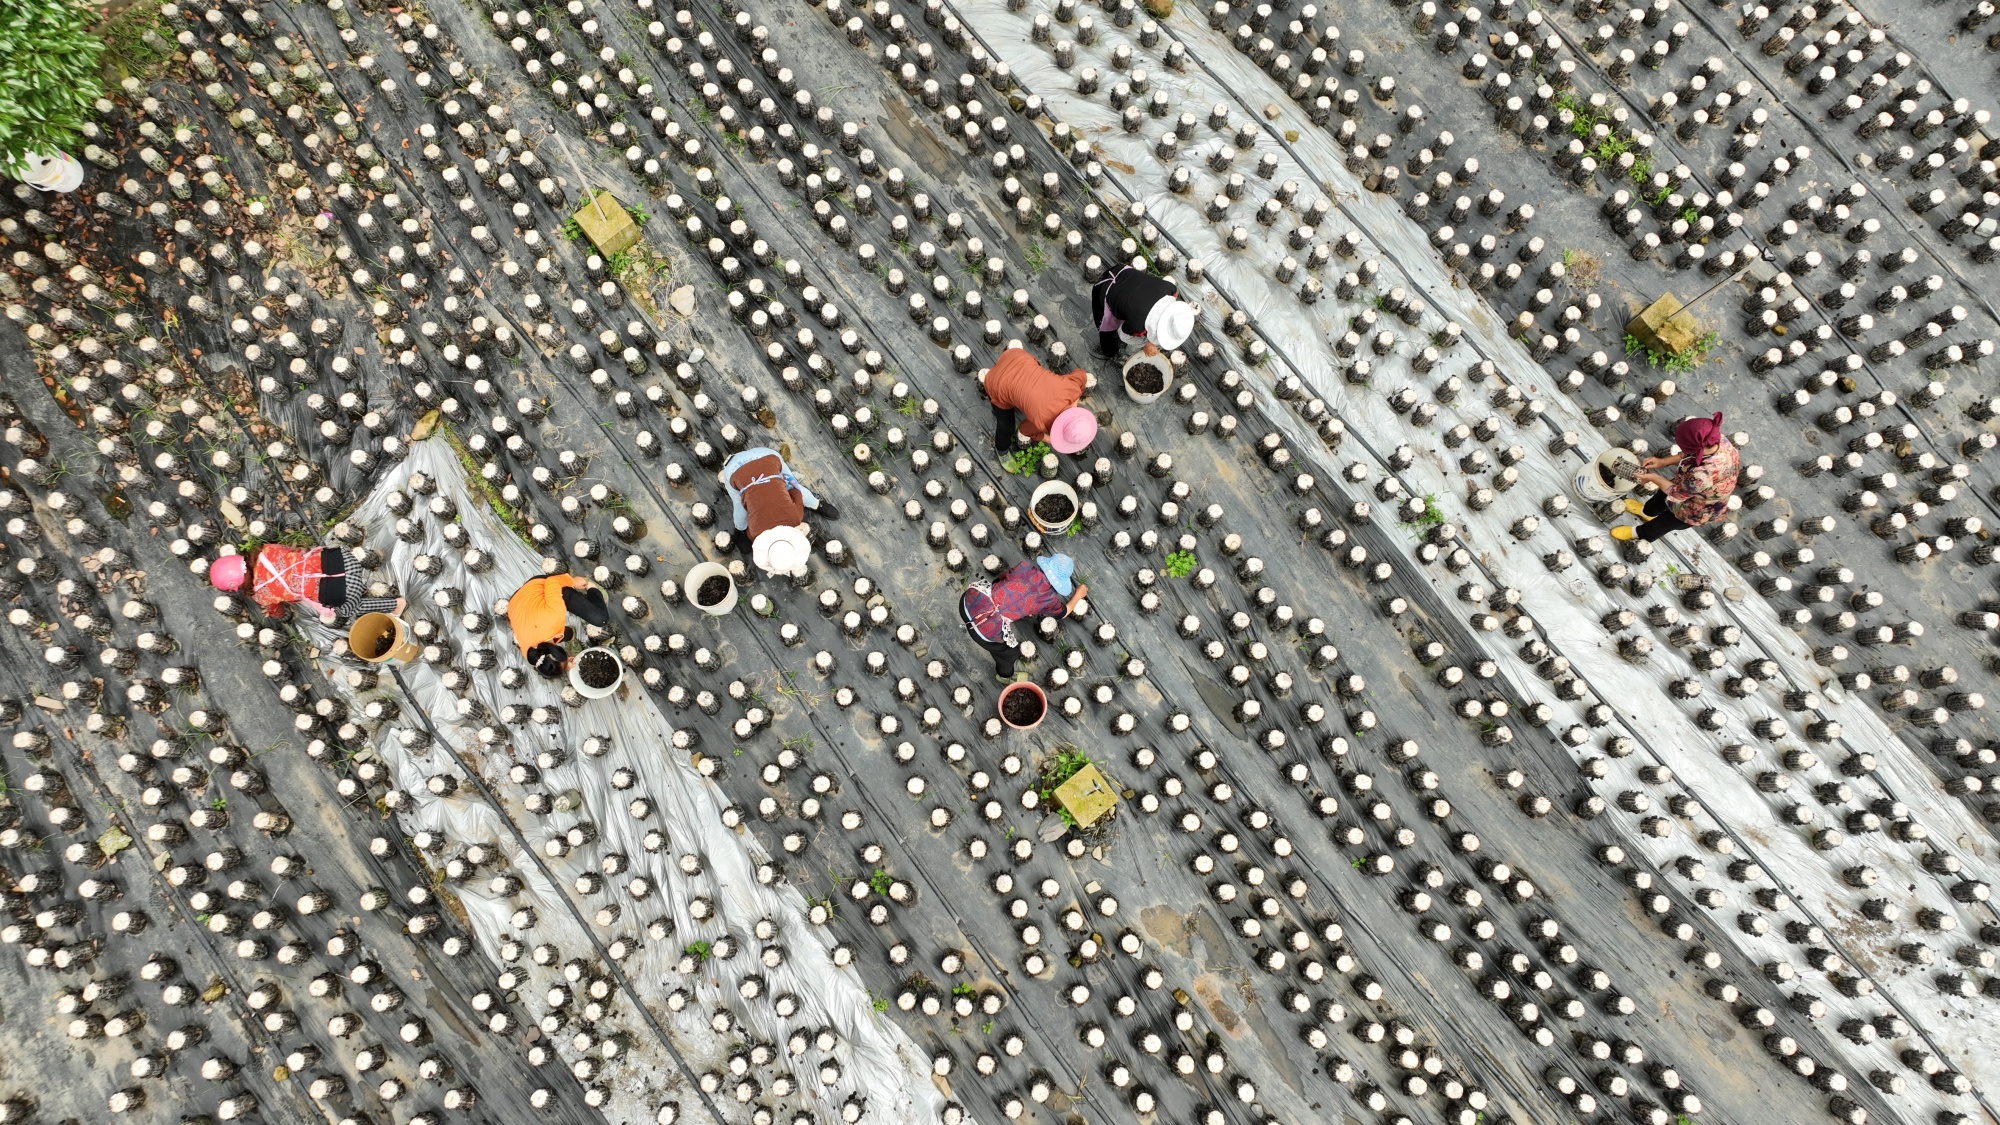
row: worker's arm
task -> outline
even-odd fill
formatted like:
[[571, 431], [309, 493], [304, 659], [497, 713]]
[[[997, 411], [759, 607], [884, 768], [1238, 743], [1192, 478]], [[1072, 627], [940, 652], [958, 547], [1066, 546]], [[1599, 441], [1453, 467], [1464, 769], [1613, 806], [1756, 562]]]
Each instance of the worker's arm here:
[[1088, 591], [1087, 585], [1078, 584], [1065, 604], [1065, 615], [1074, 614], [1078, 604], [1084, 599]]
[[1665, 456], [1645, 458], [1642, 462], [1642, 467], [1649, 470], [1675, 466], [1681, 463], [1687, 455], [1683, 453], [1669, 457]]

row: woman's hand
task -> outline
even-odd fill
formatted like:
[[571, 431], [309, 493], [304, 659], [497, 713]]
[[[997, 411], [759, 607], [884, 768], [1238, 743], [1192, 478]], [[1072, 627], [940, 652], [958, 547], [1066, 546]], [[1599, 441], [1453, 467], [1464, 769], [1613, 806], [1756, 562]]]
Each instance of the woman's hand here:
[[1149, 357], [1157, 356], [1161, 353], [1158, 346], [1149, 340], [1143, 346], [1143, 354]]
[[1664, 491], [1670, 488], [1672, 483], [1669, 479], [1653, 472], [1641, 472], [1638, 476], [1639, 482], [1651, 484]]
[[400, 616], [407, 606], [407, 599], [403, 597], [398, 597], [393, 611], [394, 615]]
[[1642, 462], [1642, 467], [1648, 470], [1660, 468], [1678, 464], [1681, 460], [1681, 456], [1666, 457], [1646, 457]]

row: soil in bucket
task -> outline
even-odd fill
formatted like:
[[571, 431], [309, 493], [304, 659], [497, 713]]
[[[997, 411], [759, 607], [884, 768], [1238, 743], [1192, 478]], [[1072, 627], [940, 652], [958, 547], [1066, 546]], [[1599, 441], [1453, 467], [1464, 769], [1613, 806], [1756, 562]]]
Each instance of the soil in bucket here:
[[1001, 702], [1002, 716], [1007, 722], [1016, 726], [1029, 726], [1041, 719], [1045, 709], [1043, 698], [1036, 692], [1025, 690], [1007, 692]]
[[1127, 384], [1133, 392], [1143, 395], [1157, 394], [1166, 388], [1166, 380], [1164, 372], [1156, 363], [1138, 363], [1124, 377]]
[[378, 659], [386, 655], [392, 647], [394, 642], [394, 634], [392, 630], [385, 630], [369, 640], [369, 647], [373, 650], [361, 655], [369, 659]]
[[1076, 510], [1076, 505], [1070, 497], [1057, 492], [1045, 496], [1035, 504], [1034, 511], [1037, 518], [1046, 526], [1054, 526], [1059, 525], [1072, 518]]
[[611, 653], [592, 650], [580, 654], [577, 659], [578, 676], [586, 686], [596, 689], [609, 687], [618, 680], [620, 673], [619, 662]]
[[1616, 488], [1619, 480], [1613, 472], [1610, 464], [1600, 462], [1596, 467], [1596, 472], [1602, 484], [1608, 488]]
[[728, 595], [731, 587], [730, 579], [722, 575], [712, 575], [701, 583], [696, 592], [696, 599], [699, 604], [705, 606], [719, 605]]

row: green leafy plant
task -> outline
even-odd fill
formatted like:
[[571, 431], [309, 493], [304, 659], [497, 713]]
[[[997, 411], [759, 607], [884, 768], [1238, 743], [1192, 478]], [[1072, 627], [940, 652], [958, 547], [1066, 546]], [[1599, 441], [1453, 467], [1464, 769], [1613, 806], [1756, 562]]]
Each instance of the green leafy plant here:
[[886, 998], [878, 997], [873, 999], [871, 1005], [874, 1011], [878, 1013], [885, 1013], [889, 1006], [889, 1000]]
[[884, 869], [876, 868], [867, 880], [871, 889], [877, 894], [887, 895], [894, 880]]
[[686, 945], [683, 950], [684, 954], [694, 959], [698, 965], [710, 955], [711, 945], [708, 941], [697, 940]]
[[650, 219], [650, 215], [641, 206], [634, 204], [626, 204], [625, 209], [634, 222], [640, 225], [645, 225]]
[[1439, 501], [1434, 493], [1428, 493], [1422, 498], [1425, 506], [1423, 512], [1411, 520], [1399, 521], [1398, 526], [1407, 531], [1421, 532], [1431, 527], [1444, 522], [1445, 517], [1439, 505]]
[[921, 402], [913, 395], [906, 395], [896, 406], [897, 413], [907, 418], [916, 418], [921, 408]]
[[1034, 471], [1041, 462], [1043, 457], [1053, 452], [1052, 448], [1047, 442], [1036, 442], [1034, 444], [1003, 455], [1001, 459], [1002, 466], [1007, 472], [1018, 475], [1024, 474]]
[[951, 988], [951, 994], [955, 997], [960, 997], [970, 999], [976, 996], [976, 990], [970, 983], [960, 982]]
[[1712, 331], [1700, 334], [1686, 349], [1675, 355], [1655, 346], [1649, 345], [1628, 333], [1625, 337], [1625, 354], [1630, 355], [1643, 352], [1651, 366], [1676, 374], [1685, 373], [1701, 365], [1719, 342], [1719, 334]]
[[1177, 579], [1186, 577], [1196, 569], [1197, 561], [1193, 552], [1186, 550], [1175, 550], [1165, 556], [1163, 571], [1167, 577]]
[[[1040, 799], [1053, 802], [1055, 791], [1063, 784], [1083, 769], [1093, 764], [1092, 759], [1076, 746], [1065, 744], [1056, 747], [1052, 756], [1042, 764], [1036, 787]], [[1074, 827], [1074, 820], [1065, 821]]]
[[1038, 244], [1034, 244], [1029, 246], [1025, 252], [1026, 261], [1031, 273], [1037, 275], [1047, 267], [1047, 255], [1043, 247]]
[[982, 1021], [980, 1029], [982, 1034], [991, 1034], [995, 1025], [993, 1020]]
[[28, 154], [53, 152], [74, 145], [95, 112], [94, 103], [102, 88], [98, 66], [105, 44], [91, 32], [94, 10], [72, 0], [13, 0], [0, 22], [0, 170], [15, 170]]

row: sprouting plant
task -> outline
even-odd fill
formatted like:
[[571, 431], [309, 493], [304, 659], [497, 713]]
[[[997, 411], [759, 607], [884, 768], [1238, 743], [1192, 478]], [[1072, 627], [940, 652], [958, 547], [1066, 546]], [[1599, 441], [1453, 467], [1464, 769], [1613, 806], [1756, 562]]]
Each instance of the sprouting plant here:
[[698, 964], [705, 960], [710, 954], [711, 944], [704, 940], [698, 940], [685, 945], [683, 952]]
[[877, 867], [868, 878], [868, 883], [871, 889], [877, 894], [887, 895], [894, 880], [885, 870]]
[[1707, 356], [1719, 342], [1719, 335], [1711, 330], [1700, 335], [1687, 347], [1676, 353], [1671, 353], [1662, 348], [1647, 344], [1628, 333], [1625, 338], [1625, 352], [1629, 355], [1644, 351], [1650, 365], [1674, 373], [1684, 373], [1692, 370], [1705, 362]]
[[1188, 550], [1175, 550], [1165, 556], [1163, 570], [1167, 577], [1177, 579], [1186, 577], [1196, 569], [1197, 561], [1193, 552]]
[[228, 802], [226, 796], [218, 796], [210, 802], [209, 806], [212, 810], [221, 811], [226, 810]]
[[1051, 446], [1045, 442], [1037, 442], [1032, 445], [1006, 454], [1002, 458], [1002, 465], [1006, 472], [1019, 475], [1031, 472], [1041, 463], [1043, 457], [1053, 452]]
[[982, 1021], [980, 1029], [981, 1034], [991, 1034], [995, 1025], [993, 1020]]
[[896, 409], [899, 414], [908, 418], [916, 418], [921, 408], [921, 402], [913, 395], [906, 395], [897, 405]]
[[1697, 222], [1700, 216], [1698, 210], [1691, 205], [1684, 208], [1679, 215], [1680, 219], [1692, 225]]
[[1025, 252], [1026, 261], [1031, 273], [1037, 275], [1045, 269], [1048, 263], [1045, 249], [1038, 244], [1031, 244]]
[[872, 999], [871, 1005], [874, 1011], [878, 1013], [885, 1013], [890, 1004], [888, 998], [877, 997]]
[[1362, 857], [1356, 857], [1349, 862], [1351, 867], [1358, 870], [1362, 867], [1364, 860]]
[[970, 983], [960, 982], [951, 988], [951, 994], [956, 997], [961, 997], [970, 999], [976, 996], [976, 990]]
[[625, 209], [634, 222], [640, 225], [644, 225], [650, 220], [650, 215], [640, 206], [636, 204], [626, 204]]
[[573, 215], [563, 221], [560, 231], [565, 238], [572, 241], [581, 241], [585, 236], [585, 232]]
[[1439, 501], [1434, 493], [1426, 493], [1422, 498], [1424, 510], [1409, 521], [1399, 521], [1398, 526], [1404, 530], [1420, 532], [1445, 521], [1445, 517], [1439, 505]]

